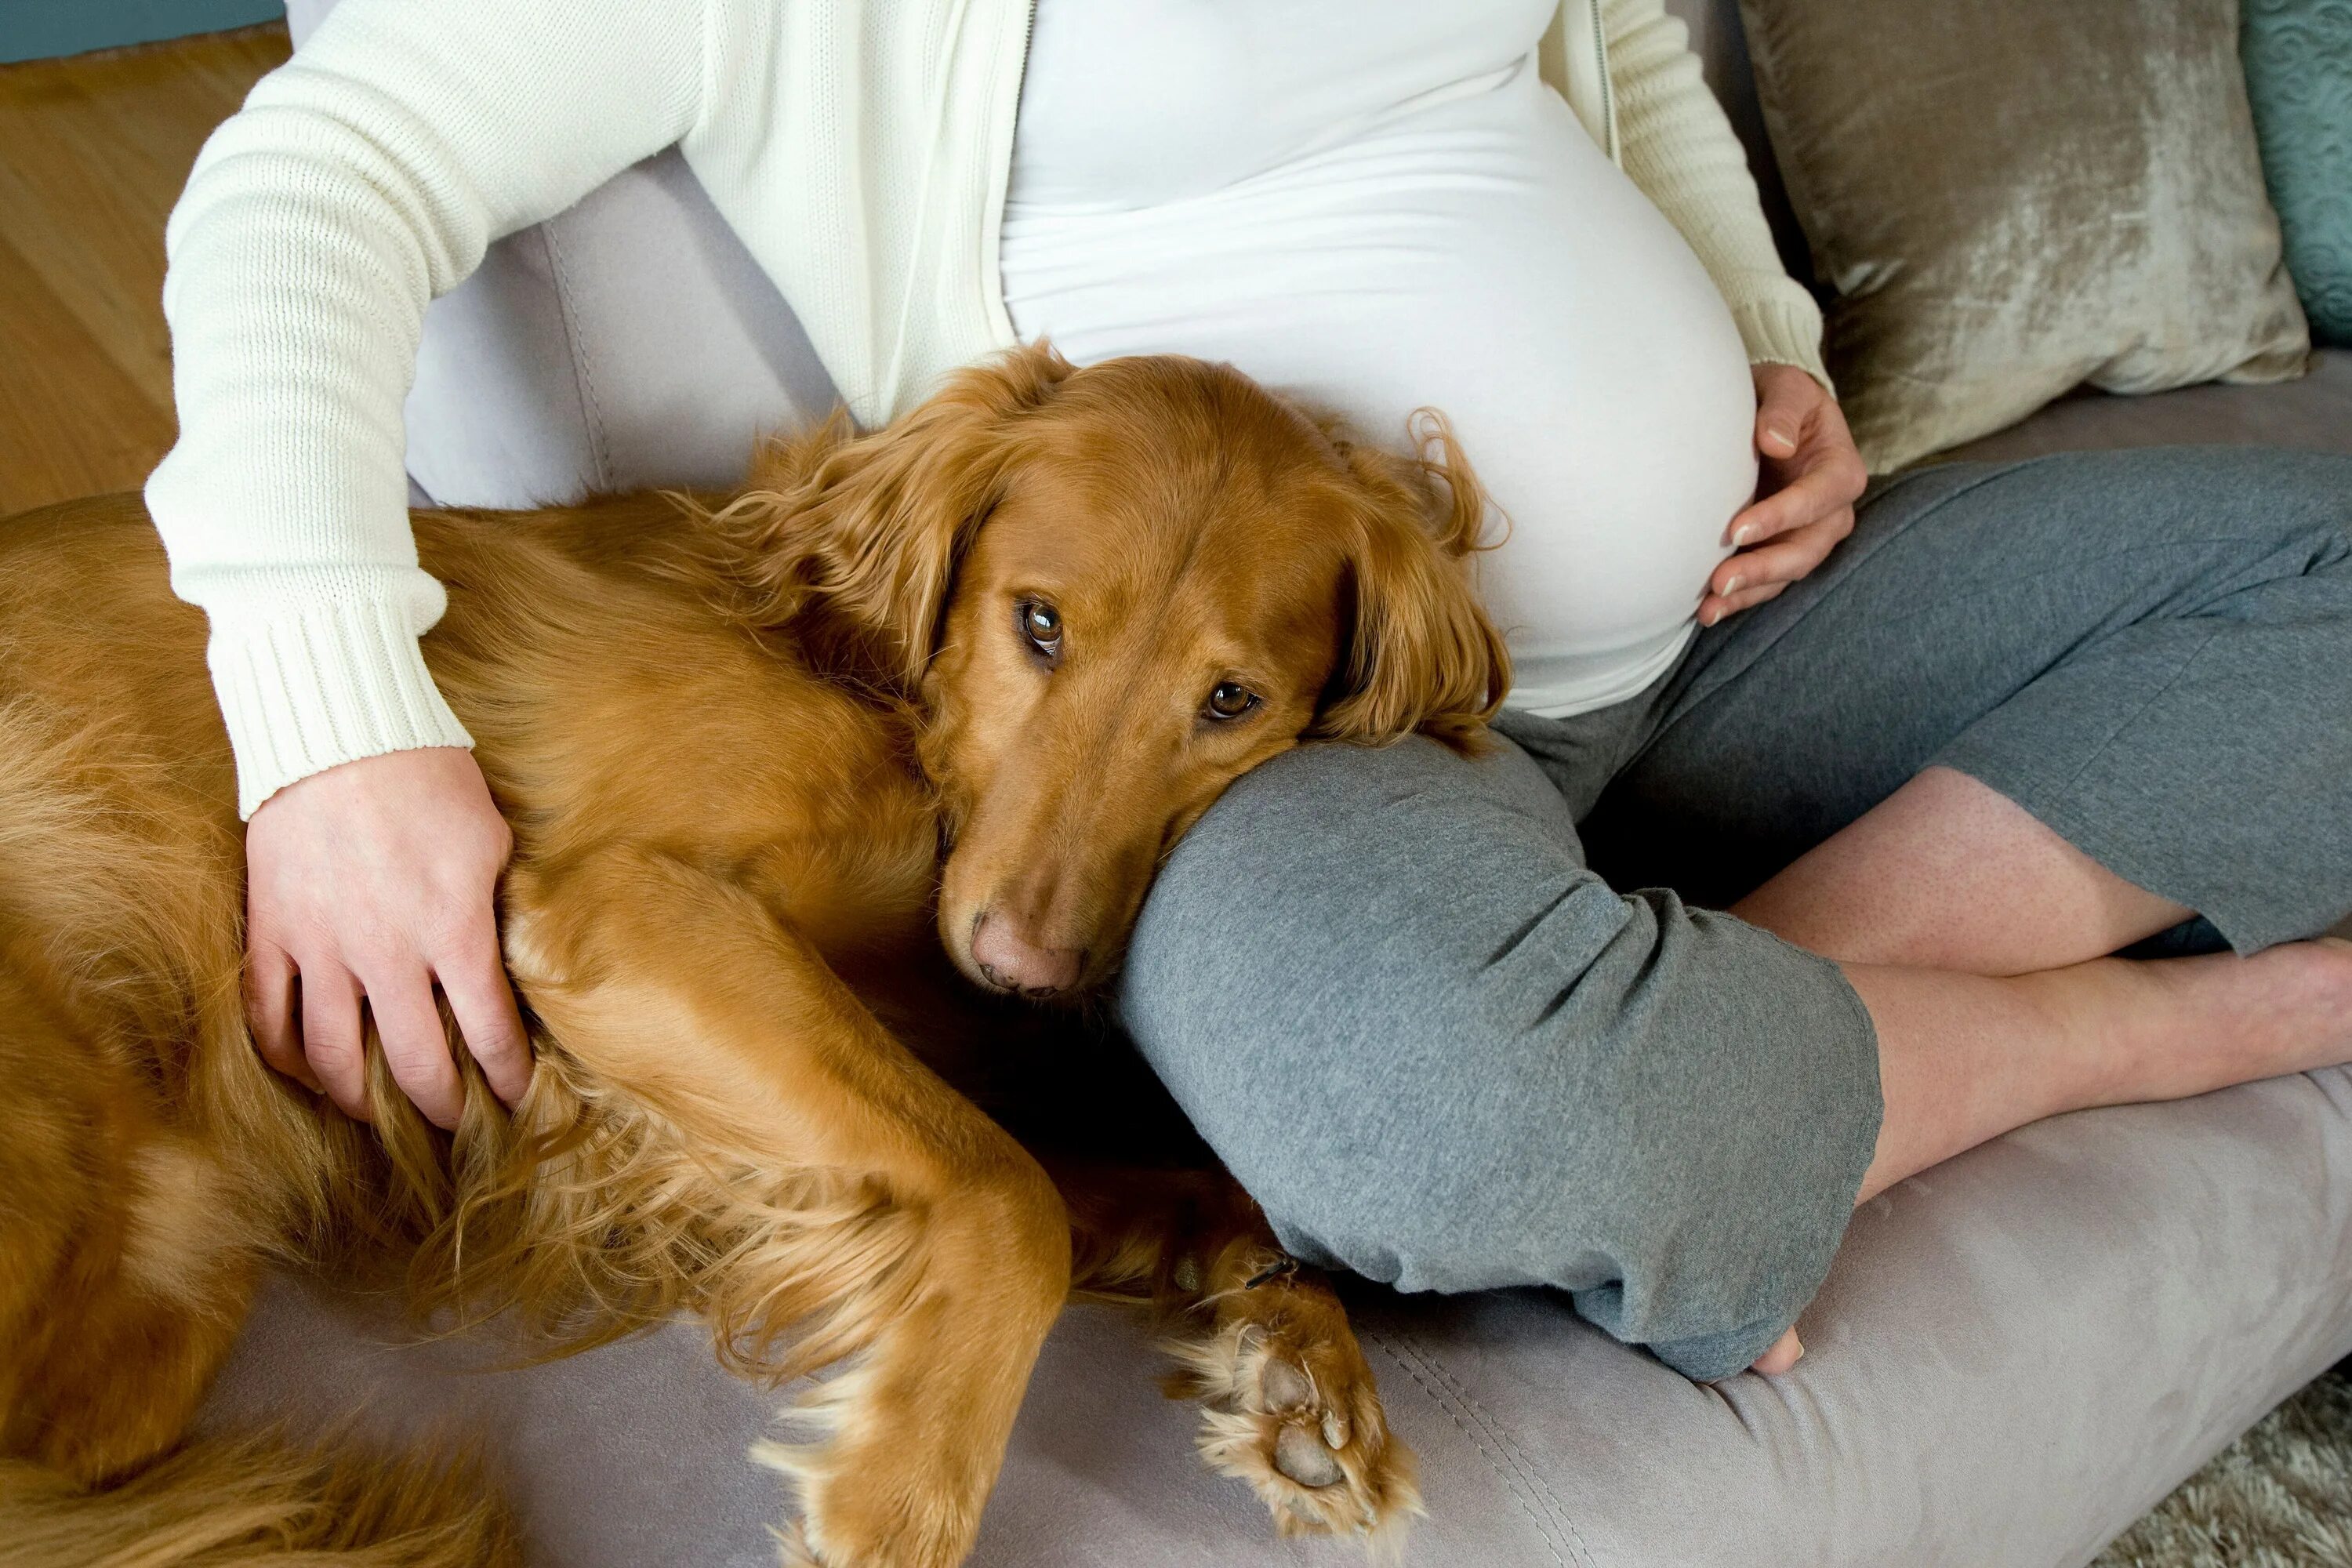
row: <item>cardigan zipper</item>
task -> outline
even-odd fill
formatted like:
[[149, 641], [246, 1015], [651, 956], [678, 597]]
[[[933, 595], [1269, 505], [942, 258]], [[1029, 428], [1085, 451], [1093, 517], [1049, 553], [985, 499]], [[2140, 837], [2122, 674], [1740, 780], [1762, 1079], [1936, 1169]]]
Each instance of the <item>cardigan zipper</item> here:
[[1591, 42], [1600, 86], [1604, 140], [1603, 151], [1612, 163], [1622, 163], [1614, 109], [1613, 87], [1609, 69], [1607, 43], [1602, 15], [1603, 0], [1591, 0]]

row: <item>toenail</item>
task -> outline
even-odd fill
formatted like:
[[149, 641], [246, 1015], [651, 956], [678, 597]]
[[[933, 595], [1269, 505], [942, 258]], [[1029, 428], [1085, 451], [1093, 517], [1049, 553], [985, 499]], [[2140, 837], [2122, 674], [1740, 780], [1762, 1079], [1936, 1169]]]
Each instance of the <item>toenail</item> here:
[[1326, 1445], [1336, 1450], [1346, 1447], [1349, 1437], [1349, 1426], [1345, 1418], [1337, 1409], [1325, 1413], [1322, 1424], [1322, 1432]]

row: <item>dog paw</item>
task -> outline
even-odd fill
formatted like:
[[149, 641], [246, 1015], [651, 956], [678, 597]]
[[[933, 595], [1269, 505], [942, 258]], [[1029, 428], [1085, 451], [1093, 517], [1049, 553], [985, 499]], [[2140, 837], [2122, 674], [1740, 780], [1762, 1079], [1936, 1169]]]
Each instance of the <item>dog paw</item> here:
[[844, 1460], [837, 1469], [812, 1469], [807, 1451], [761, 1444], [752, 1450], [756, 1461], [805, 1478], [796, 1516], [772, 1530], [781, 1568], [955, 1568], [970, 1556], [985, 1493], [903, 1460], [911, 1445], [900, 1443], [900, 1462], [893, 1465], [871, 1449], [830, 1457]]
[[1244, 1298], [1213, 1335], [1170, 1345], [1181, 1366], [1170, 1384], [1171, 1394], [1198, 1399], [1202, 1408], [1198, 1447], [1211, 1468], [1247, 1482], [1267, 1505], [1281, 1533], [1359, 1534], [1377, 1545], [1394, 1540], [1422, 1510], [1412, 1454], [1386, 1426], [1374, 1380], [1339, 1307], [1326, 1287], [1303, 1281], [1281, 1286], [1281, 1296]]

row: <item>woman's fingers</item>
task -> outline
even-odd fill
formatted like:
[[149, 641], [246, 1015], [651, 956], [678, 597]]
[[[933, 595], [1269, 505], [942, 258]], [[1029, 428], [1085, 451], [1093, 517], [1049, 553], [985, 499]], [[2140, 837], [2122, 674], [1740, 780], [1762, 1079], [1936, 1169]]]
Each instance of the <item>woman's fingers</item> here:
[[256, 811], [247, 829], [249, 943], [256, 949], [249, 984], [257, 1042], [278, 1066], [289, 1028], [276, 1020], [292, 1012], [282, 960], [272, 955], [271, 932], [301, 933], [290, 949], [299, 977], [302, 1049], [317, 1079], [350, 1115], [368, 1115], [360, 1019], [362, 981], [395, 1079], [436, 1122], [453, 1126], [461, 1103], [458, 1074], [432, 990], [437, 974], [493, 1089], [511, 1098], [529, 1081], [528, 1047], [499, 964], [494, 908], [498, 883], [513, 842], [478, 765], [461, 748], [432, 747], [369, 756], [311, 774], [280, 789]]
[[368, 1002], [394, 1079], [428, 1119], [444, 1129], [455, 1130], [462, 1108], [463, 1092], [439, 1012], [433, 998], [431, 977], [421, 963], [376, 970], [366, 976]]
[[337, 1106], [354, 1120], [368, 1121], [360, 1010], [362, 993], [359, 981], [338, 961], [320, 953], [299, 964], [303, 1053], [316, 1079]]
[[1840, 409], [1826, 390], [1807, 373], [1793, 366], [1762, 363], [1753, 367], [1759, 406], [1756, 428], [1757, 449], [1764, 460], [1763, 489], [1766, 493], [1731, 520], [1724, 542], [1738, 550], [1812, 524], [1853, 505], [1866, 486], [1868, 474]]
[[1736, 515], [1727, 527], [1723, 541], [1736, 549], [1746, 549], [1811, 522], [1845, 503], [1830, 476], [1816, 472], [1799, 475], [1781, 488], [1754, 502]]
[[1778, 596], [1790, 585], [1786, 583], [1772, 583], [1751, 587], [1743, 587], [1729, 595], [1711, 595], [1702, 603], [1697, 617], [1701, 626], [1712, 626], [1730, 616], [1753, 607]]
[[483, 920], [447, 952], [435, 956], [435, 973], [456, 1017], [467, 1049], [480, 1067], [490, 1088], [508, 1105], [516, 1103], [529, 1086], [532, 1065], [528, 1041], [502, 962], [495, 925], [485, 910]]
[[1856, 517], [1850, 506], [1837, 510], [1812, 523], [1784, 535], [1769, 545], [1744, 552], [1750, 578], [1757, 583], [1790, 584], [1812, 574], [1853, 531]]
[[[464, 1093], [433, 993], [435, 975], [418, 960], [396, 954], [381, 955], [368, 963], [365, 981], [336, 960], [320, 956], [297, 970], [293, 960], [273, 946], [257, 945], [248, 952], [247, 1004], [257, 1043], [271, 1065], [326, 1094], [349, 1115], [369, 1121], [362, 1002], [372, 1015], [394, 1081], [436, 1125], [455, 1129]], [[530, 1062], [517, 1008], [496, 954], [495, 936], [486, 936], [466, 962], [449, 963], [441, 979], [467, 1039], [495, 1090], [510, 1104], [529, 1083]], [[293, 1028], [299, 994], [302, 1027]]]
[[1723, 541], [1736, 552], [1711, 573], [1696, 617], [1710, 627], [1727, 616], [1770, 599], [1818, 567], [1854, 526], [1853, 505], [1867, 486], [1867, 472], [1842, 414], [1825, 388], [1801, 368], [1761, 363], [1752, 367], [1758, 398], [1756, 445], [1763, 461], [1762, 495], [1730, 520]]
[[1759, 401], [1756, 428], [1757, 449], [1767, 458], [1785, 458], [1794, 455], [1818, 406], [1827, 400], [1827, 394], [1808, 374], [1790, 366], [1761, 365], [1754, 367]]
[[1867, 477], [1858, 456], [1825, 452], [1812, 457], [1794, 478], [1735, 515], [1726, 529], [1725, 542], [1744, 549], [1843, 510], [1849, 512], [1867, 484]]
[[1708, 594], [1699, 607], [1700, 624], [1712, 626], [1725, 616], [1766, 600], [1813, 572], [1853, 530], [1854, 520], [1851, 508], [1843, 508], [1827, 517], [1762, 547], [1744, 551], [1720, 563], [1709, 578]]
[[303, 1056], [302, 1037], [297, 1023], [297, 971], [292, 956], [270, 939], [257, 936], [249, 940], [244, 977], [247, 1023], [257, 1048], [270, 1066], [318, 1093], [323, 1088]]
[[1788, 584], [1811, 574], [1853, 531], [1855, 517], [1851, 508], [1842, 508], [1763, 545], [1744, 550], [1720, 563], [1710, 576], [1709, 588], [1715, 593], [1727, 595], [1768, 583]]

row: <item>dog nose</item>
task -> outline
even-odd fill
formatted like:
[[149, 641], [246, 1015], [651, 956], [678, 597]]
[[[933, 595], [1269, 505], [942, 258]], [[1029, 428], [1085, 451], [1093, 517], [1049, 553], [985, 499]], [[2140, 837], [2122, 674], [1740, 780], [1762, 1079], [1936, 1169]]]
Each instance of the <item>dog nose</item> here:
[[992, 983], [1003, 989], [1034, 997], [1048, 997], [1067, 990], [1077, 983], [1084, 953], [1076, 950], [1047, 948], [1033, 943], [1017, 931], [1013, 921], [991, 910], [982, 915], [973, 933], [971, 950], [974, 961]]

